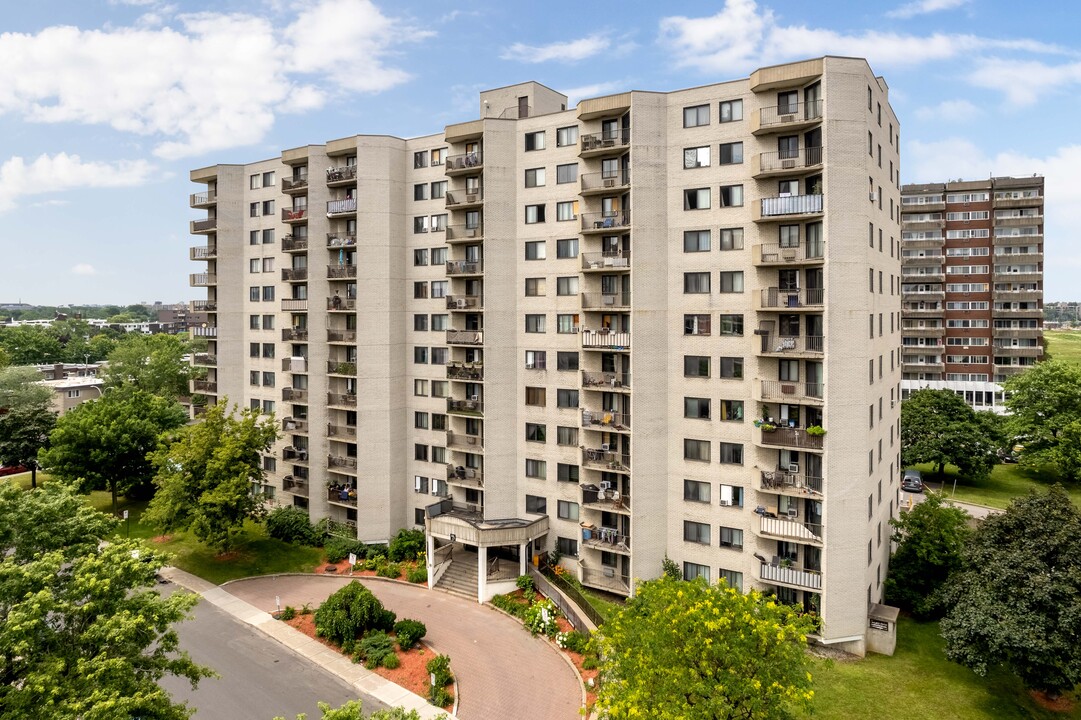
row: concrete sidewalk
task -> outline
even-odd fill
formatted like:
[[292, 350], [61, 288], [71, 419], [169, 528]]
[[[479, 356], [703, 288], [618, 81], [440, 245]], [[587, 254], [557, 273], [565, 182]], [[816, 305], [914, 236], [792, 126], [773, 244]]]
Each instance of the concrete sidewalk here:
[[415, 709], [423, 719], [452, 718], [450, 714], [431, 705], [419, 696], [354, 663], [348, 658], [299, 632], [285, 623], [275, 620], [270, 614], [231, 594], [225, 590], [191, 574], [174, 567], [161, 568], [160, 575], [179, 586], [202, 596], [204, 600], [276, 640], [296, 653], [340, 678], [361, 693], [375, 698], [391, 707], [402, 706], [407, 710]]

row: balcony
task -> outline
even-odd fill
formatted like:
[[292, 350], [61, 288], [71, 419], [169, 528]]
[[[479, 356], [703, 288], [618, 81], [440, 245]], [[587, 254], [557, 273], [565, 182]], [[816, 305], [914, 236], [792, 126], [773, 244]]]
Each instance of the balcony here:
[[189, 312], [194, 313], [216, 312], [217, 308], [217, 304], [215, 300], [194, 300], [189, 302]]
[[190, 234], [204, 234], [216, 232], [217, 226], [217, 217], [212, 217], [201, 220], [190, 221], [189, 230]]
[[902, 337], [921, 338], [942, 338], [945, 334], [945, 328], [941, 326], [936, 327], [902, 327], [901, 330]]
[[941, 213], [938, 213], [938, 217], [918, 220], [903, 220], [902, 227], [907, 231], [929, 231], [936, 230], [940, 231], [944, 229], [945, 225], [945, 221]]
[[821, 591], [822, 582], [821, 571], [804, 569], [778, 564], [760, 563], [760, 578], [763, 582], [780, 584], [807, 590]]
[[791, 472], [779, 469], [774, 471], [760, 471], [760, 490], [767, 492], [788, 495], [821, 497], [823, 493], [823, 478], [804, 475], [798, 472]]
[[582, 348], [592, 350], [603, 350], [630, 351], [630, 332], [590, 331], [586, 330], [580, 333]]
[[215, 273], [196, 273], [190, 275], [190, 287], [207, 287], [216, 286], [217, 282]]
[[821, 355], [824, 351], [824, 336], [779, 336], [768, 334], [763, 334], [760, 354], [770, 356], [810, 356], [815, 357]]
[[327, 334], [327, 339], [329, 343], [343, 343], [352, 344], [356, 342], [357, 338], [357, 334], [355, 330], [346, 330], [328, 329]]
[[477, 261], [463, 260], [446, 261], [446, 275], [452, 277], [459, 276], [463, 277], [468, 276], [475, 276], [483, 274], [483, 262], [478, 260]]
[[994, 221], [995, 225], [999, 227], [1025, 227], [1043, 223], [1045, 217], [1041, 214], [1037, 215], [1024, 215], [998, 216], [997, 212]]
[[357, 269], [356, 265], [348, 264], [329, 264], [327, 267], [327, 279], [349, 279], [357, 277]]
[[594, 410], [582, 409], [581, 428], [606, 432], [630, 432], [631, 414], [603, 410]]
[[288, 402], [295, 402], [306, 403], [308, 400], [308, 391], [305, 389], [300, 389], [287, 387], [282, 389], [282, 400]]
[[905, 302], [942, 303], [945, 299], [945, 294], [944, 290], [928, 291], [912, 291], [902, 289], [902, 296]]
[[354, 312], [356, 309], [356, 299], [349, 297], [342, 298], [338, 295], [326, 299], [326, 309], [331, 312]]
[[598, 512], [614, 512], [629, 514], [631, 507], [631, 499], [628, 493], [623, 493], [610, 489], [602, 489], [595, 485], [581, 485], [582, 495], [582, 507], [587, 510]]
[[776, 243], [756, 245], [757, 252], [754, 261], [757, 266], [820, 264], [824, 262], [824, 243], [801, 243], [795, 246], [782, 246]]
[[217, 391], [217, 385], [216, 381], [204, 379], [196, 379], [192, 381], [192, 389], [194, 393], [215, 394]]
[[298, 208], [296, 209], [286, 208], [281, 209], [281, 222], [293, 224], [302, 223], [306, 223], [308, 218], [308, 212], [307, 208]]
[[619, 595], [629, 595], [631, 591], [630, 576], [621, 575], [616, 567], [603, 566], [598, 570], [583, 567], [581, 583], [586, 586]]
[[802, 428], [782, 427], [776, 427], [772, 432], [761, 428], [760, 437], [760, 444], [766, 446], [789, 447], [816, 451], [822, 450], [824, 442], [824, 435], [810, 435], [807, 430]]
[[327, 435], [331, 438], [338, 438], [355, 439], [357, 435], [357, 427], [354, 425], [340, 425], [328, 423], [327, 428]]
[[[944, 244], [944, 238], [941, 234], [937, 236], [929, 237], [911, 238], [907, 239], [902, 237], [901, 243], [903, 248], [902, 253], [906, 250], [921, 249], [927, 249], [938, 250], [938, 255], [935, 257], [942, 257], [941, 249]], [[902, 263], [906, 262], [903, 256]]]
[[588, 271], [610, 272], [630, 269], [630, 251], [607, 251], [603, 252], [582, 253], [581, 258], [583, 271]]
[[282, 426], [283, 432], [307, 433], [309, 430], [309, 425], [307, 420], [290, 417], [287, 417], [282, 419]]
[[629, 144], [631, 139], [630, 128], [626, 127], [589, 134], [580, 135], [580, 144], [579, 157], [584, 158], [609, 156], [622, 153]]
[[631, 374], [620, 372], [601, 372], [581, 371], [583, 389], [589, 390], [593, 389], [607, 391], [622, 391], [630, 390], [631, 384]]
[[446, 367], [446, 375], [447, 379], [452, 380], [472, 382], [478, 382], [483, 381], [483, 366], [479, 363], [463, 363], [451, 362]]
[[945, 368], [944, 364], [931, 362], [905, 362], [903, 359], [901, 364], [902, 372], [921, 373], [940, 373], [944, 372]]
[[[903, 255], [901, 261], [903, 268], [929, 266], [941, 269], [945, 258], [940, 250], [936, 250], [931, 253], [926, 253], [922, 255]], [[933, 241], [906, 241], [909, 242], [935, 242]]]
[[326, 183], [328, 187], [335, 187], [351, 185], [355, 185], [357, 177], [357, 166], [354, 164], [335, 167], [326, 169]]
[[618, 293], [582, 293], [581, 298], [582, 308], [586, 310], [597, 310], [604, 311], [630, 308], [631, 303], [630, 298], [630, 292], [620, 292]]
[[190, 195], [190, 207], [195, 208], [205, 208], [216, 203], [216, 190], [208, 190], [203, 192], [195, 193]]
[[608, 211], [585, 213], [581, 213], [582, 233], [587, 234], [598, 234], [609, 233], [615, 230], [630, 229], [631, 217], [629, 209], [623, 211]]
[[281, 310], [287, 312], [307, 312], [308, 308], [308, 300], [305, 298], [283, 298], [281, 302]]
[[341, 393], [327, 393], [327, 401], [328, 405], [335, 406], [344, 407], [352, 409], [356, 407], [357, 401], [357, 394]]
[[190, 332], [193, 337], [199, 337], [216, 338], [218, 335], [218, 330], [217, 326], [211, 325], [205, 325], [203, 326], [198, 326], [190, 328]]
[[288, 462], [308, 464], [308, 450], [305, 448], [285, 447], [282, 451], [282, 459]]
[[479, 400], [479, 396], [473, 396], [474, 399], [463, 400], [451, 398], [447, 398], [446, 405], [447, 413], [452, 414], [479, 417], [483, 412], [483, 402]]
[[617, 529], [608, 527], [592, 528], [582, 527], [582, 546], [586, 548], [593, 548], [601, 551], [625, 555], [630, 555], [630, 536], [618, 533]]
[[809, 219], [822, 216], [824, 209], [824, 194], [808, 194], [804, 195], [765, 197], [753, 206], [755, 222], [765, 222]]
[[357, 492], [355, 488], [345, 488], [339, 489], [327, 488], [327, 496], [328, 502], [352, 507], [357, 507]]
[[808, 544], [821, 545], [824, 540], [824, 526], [819, 524], [806, 523], [793, 519], [774, 517], [769, 517], [767, 512], [760, 517], [759, 534], [764, 537], [786, 539]]
[[477, 330], [462, 330], [450, 329], [446, 331], [446, 340], [447, 344], [460, 345], [479, 346], [483, 344], [483, 331]]
[[621, 454], [611, 451], [606, 445], [599, 448], [582, 448], [582, 467], [612, 472], [629, 473], [630, 469], [630, 454]]
[[785, 132], [793, 132], [803, 128], [810, 127], [821, 122], [823, 111], [823, 100], [816, 100], [809, 103], [803, 102], [791, 103], [783, 105], [761, 108], [756, 116], [752, 115], [752, 134], [757, 135]]
[[1006, 346], [994, 345], [993, 350], [995, 357], [1012, 357], [1035, 358], [1043, 357], [1044, 349], [1039, 346], [1032, 347]]
[[1043, 196], [1039, 195], [1034, 196], [1002, 198], [995, 198], [993, 202], [995, 208], [1016, 208], [1041, 207], [1043, 203]]
[[298, 496], [309, 497], [309, 487], [307, 479], [297, 478], [291, 475], [287, 475], [283, 481], [283, 490]]
[[466, 175], [480, 172], [483, 168], [483, 153], [479, 152], [471, 152], [447, 156], [445, 164], [445, 175], [452, 176]]
[[327, 457], [327, 462], [328, 468], [333, 468], [356, 471], [358, 465], [358, 459], [355, 457], [341, 456], [330, 454]]
[[290, 234], [282, 237], [282, 251], [287, 253], [302, 252], [307, 251], [309, 245], [307, 236], [299, 237]]
[[356, 377], [357, 373], [357, 366], [356, 362], [346, 362], [330, 360], [327, 363], [327, 373], [331, 375], [335, 375], [351, 377]]
[[305, 194], [308, 190], [309, 182], [307, 174], [296, 177], [286, 177], [282, 178], [281, 185], [282, 192], [289, 195]]
[[326, 213], [328, 217], [355, 215], [357, 211], [357, 202], [356, 198], [345, 198], [327, 201], [326, 209]]
[[1044, 261], [1044, 256], [1043, 252], [1033, 252], [995, 253], [994, 260], [997, 263], [1012, 263], [1023, 264], [1038, 263]]
[[1007, 316], [1013, 318], [1029, 318], [1036, 319], [1043, 318], [1043, 310], [1034, 303], [1030, 303], [1034, 307], [1024, 308], [1003, 308], [995, 307], [992, 312], [996, 316]]
[[305, 328], [283, 328], [281, 334], [283, 342], [308, 342], [308, 330]]
[[622, 192], [630, 187], [630, 168], [625, 168], [612, 171], [605, 171], [594, 173], [588, 173], [580, 176], [580, 196], [600, 195]]
[[451, 431], [447, 431], [446, 436], [446, 445], [451, 448], [468, 452], [474, 452], [483, 450], [483, 437], [478, 435], [473, 435], [461, 433], [456, 433]]
[[448, 225], [445, 232], [445, 239], [447, 243], [468, 243], [483, 239], [483, 223]]
[[329, 232], [326, 234], [327, 240], [327, 248], [334, 249], [345, 247], [351, 247], [356, 245], [357, 238], [356, 233], [342, 232]]
[[281, 280], [287, 282], [306, 282], [308, 279], [308, 269], [305, 267], [301, 268], [281, 268]]
[[1042, 328], [1002, 328], [994, 327], [993, 332], [994, 338], [1019, 338], [1033, 339], [1041, 337], [1043, 333]]
[[190, 248], [190, 260], [194, 261], [215, 259], [217, 256], [217, 249], [216, 244], [209, 244], [204, 246], [194, 246]]
[[459, 190], [447, 191], [445, 195], [445, 207], [449, 209], [460, 210], [471, 209], [483, 206], [483, 191], [479, 188]]
[[217, 355], [206, 353], [195, 353], [193, 356], [193, 365], [204, 367], [216, 367], [217, 363]]
[[463, 311], [474, 312], [483, 308], [482, 297], [478, 295], [450, 295], [446, 297], [446, 309], [454, 311]]
[[803, 172], [820, 168], [823, 161], [823, 147], [806, 147], [796, 151], [781, 151], [766, 153], [761, 153], [756, 156], [756, 165], [752, 170], [753, 177], [757, 179]]
[[[941, 283], [945, 281], [945, 272], [939, 267], [937, 272], [906, 272], [902, 269], [901, 281], [904, 283]], [[905, 268], [911, 270], [914, 268]], [[920, 270], [925, 268], [916, 268]]]
[[805, 310], [822, 311], [824, 304], [824, 288], [796, 288], [790, 289], [771, 287], [761, 290], [759, 309], [767, 311], [780, 310], [791, 312]]
[[483, 489], [483, 473], [475, 468], [470, 468], [459, 466], [448, 465], [446, 477], [448, 484], [451, 485], [474, 489]]
[[760, 400], [797, 404], [822, 405], [824, 396], [824, 384], [799, 381], [760, 380], [761, 395]]

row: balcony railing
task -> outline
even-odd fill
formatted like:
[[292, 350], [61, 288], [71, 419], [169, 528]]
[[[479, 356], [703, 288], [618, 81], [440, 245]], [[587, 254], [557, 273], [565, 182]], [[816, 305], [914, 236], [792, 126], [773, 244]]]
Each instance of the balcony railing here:
[[823, 148], [811, 146], [794, 151], [782, 151], [759, 154], [759, 173], [793, 171], [800, 170], [820, 165], [823, 160]]
[[305, 298], [282, 298], [282, 310], [288, 312], [306, 312], [308, 309], [308, 300]]
[[327, 279], [344, 279], [355, 278], [357, 275], [357, 269], [356, 265], [348, 264], [331, 264], [327, 266]]
[[205, 191], [191, 194], [190, 199], [190, 207], [196, 207], [209, 204], [216, 201], [216, 191], [212, 190]]
[[483, 223], [479, 222], [472, 224], [449, 225], [446, 229], [446, 241], [466, 241], [483, 238]]
[[824, 303], [824, 288], [806, 288], [786, 289], [774, 287], [761, 290], [761, 307], [768, 308], [791, 309], [813, 307], [821, 307]]
[[196, 273], [190, 275], [190, 285], [193, 287], [207, 287], [217, 285], [216, 274], [210, 273]]
[[213, 394], [217, 392], [217, 385], [216, 381], [201, 379], [192, 380], [192, 386], [193, 392], [200, 393], [208, 393]]
[[329, 248], [350, 247], [356, 245], [357, 236], [355, 232], [351, 233], [347, 232], [327, 232], [327, 244]]
[[449, 363], [446, 367], [446, 373], [447, 379], [467, 381], [483, 381], [483, 366], [479, 363]]
[[449, 191], [445, 195], [445, 207], [452, 208], [459, 205], [472, 205], [483, 201], [483, 194], [482, 189], [478, 188], [470, 189]]
[[328, 467], [333, 468], [337, 468], [356, 469], [358, 466], [358, 459], [355, 457], [339, 456], [331, 454], [327, 456]]
[[630, 350], [630, 332], [622, 332], [583, 331], [581, 334], [582, 348], [610, 349], [615, 350]]
[[803, 428], [794, 428], [778, 427], [771, 431], [761, 430], [761, 444], [771, 446], [797, 447], [802, 449], [821, 450], [823, 446], [823, 435], [811, 435]]
[[307, 433], [309, 428], [308, 421], [303, 419], [299, 419], [290, 417], [285, 417], [282, 421], [283, 432], [288, 432]]
[[478, 399], [463, 400], [451, 398], [447, 398], [447, 412], [451, 413], [473, 415], [478, 415], [483, 412], [483, 402]]
[[217, 224], [217, 217], [211, 217], [201, 220], [195, 220], [190, 222], [190, 233], [202, 233], [216, 230]]
[[212, 259], [217, 257], [217, 249], [216, 245], [207, 245], [205, 246], [195, 246], [190, 248], [190, 259], [194, 261]]
[[217, 326], [211, 325], [207, 325], [205, 326], [198, 326], [190, 328], [191, 335], [194, 337], [203, 337], [214, 338], [218, 336], [218, 330]]
[[580, 175], [580, 190], [584, 192], [609, 190], [616, 191], [624, 188], [630, 185], [630, 168], [623, 168], [610, 171], [605, 171]]
[[282, 341], [285, 342], [293, 341], [300, 342], [307, 342], [308, 338], [308, 330], [305, 328], [282, 328]]
[[630, 467], [630, 454], [620, 454], [603, 447], [601, 448], [582, 448], [582, 466], [589, 468], [620, 472], [628, 472]]
[[774, 471], [762, 471], [760, 476], [761, 482], [760, 486], [763, 491], [796, 493], [819, 496], [823, 495], [823, 478], [810, 476], [778, 469]]
[[795, 246], [784, 246], [774, 243], [763, 244], [759, 245], [758, 263], [768, 265], [774, 264], [781, 265], [805, 261], [820, 262], [824, 259], [824, 243], [818, 242], [814, 243], [801, 243]]
[[483, 261], [454, 260], [446, 262], [446, 273], [449, 276], [464, 275], [474, 275], [483, 273]]
[[357, 364], [354, 362], [342, 362], [329, 360], [327, 364], [327, 370], [328, 374], [348, 376], [355, 377], [357, 373]]
[[761, 217], [772, 217], [794, 215], [818, 214], [823, 212], [824, 205], [823, 200], [825, 195], [819, 194], [810, 194], [806, 195], [784, 196], [761, 198]]
[[602, 527], [594, 529], [582, 527], [582, 545], [589, 548], [593, 548], [605, 551], [625, 554], [630, 552], [630, 537], [619, 533], [615, 528]]
[[821, 590], [822, 577], [820, 571], [803, 569], [789, 566], [775, 565], [768, 563], [760, 563], [760, 578], [766, 582], [775, 582], [813, 590]]
[[479, 169], [483, 166], [483, 154], [480, 152], [471, 152], [448, 156], [445, 163], [445, 170], [451, 172], [460, 170]]
[[446, 434], [446, 440], [447, 446], [469, 452], [477, 450], [483, 449], [483, 440], [482, 436], [459, 433], [448, 431]]
[[298, 479], [291, 475], [285, 477], [283, 481], [283, 490], [291, 493], [305, 497], [309, 497], [309, 485], [307, 479]]
[[282, 240], [282, 252], [293, 252], [308, 250], [308, 236], [297, 237], [290, 234], [283, 237]]
[[308, 398], [308, 391], [304, 389], [290, 388], [283, 388], [282, 393], [282, 401], [303, 402], [307, 402]]
[[603, 567], [599, 569], [591, 569], [587, 568], [583, 570], [582, 584], [608, 592], [625, 596], [631, 592], [630, 576], [620, 574], [618, 568], [610, 567]]
[[761, 380], [762, 399], [779, 401], [802, 402], [809, 399], [821, 401], [824, 396], [824, 384], [798, 381]]
[[332, 185], [336, 183], [356, 180], [357, 174], [357, 166], [353, 164], [326, 169], [326, 181], [328, 185]]
[[483, 473], [478, 469], [448, 464], [446, 477], [449, 483], [470, 487], [479, 488], [483, 488]]
[[817, 100], [810, 102], [800, 102], [761, 108], [759, 112], [759, 127], [765, 127], [817, 120], [822, 117], [822, 100]]
[[307, 448], [284, 447], [282, 453], [282, 459], [286, 461], [304, 463], [308, 462], [309, 453]]
[[583, 270], [602, 270], [625, 269], [630, 268], [630, 251], [607, 251], [603, 252], [583, 253], [581, 257], [582, 263]]
[[355, 330], [342, 330], [328, 329], [327, 334], [328, 342], [348, 343], [352, 343], [356, 342], [357, 334]]
[[600, 410], [594, 410], [582, 409], [581, 427], [588, 429], [607, 430], [626, 431], [630, 429], [631, 421], [631, 414]]
[[308, 279], [308, 268], [281, 268], [281, 277], [282, 281], [292, 282], [305, 281]]
[[482, 308], [482, 298], [477, 295], [450, 295], [446, 297], [446, 307], [450, 310], [473, 310]]
[[581, 214], [582, 228], [583, 231], [599, 231], [612, 229], [629, 228], [631, 222], [629, 209], [622, 211], [609, 211], [586, 213]]
[[478, 330], [461, 330], [451, 329], [446, 331], [446, 341], [448, 344], [471, 345], [478, 346], [483, 344], [483, 332]]
[[629, 291], [615, 293], [582, 293], [581, 300], [583, 309], [592, 309], [603, 310], [629, 307], [631, 303]]
[[357, 493], [355, 488], [344, 489], [338, 490], [327, 488], [327, 500], [332, 503], [357, 507]]
[[195, 353], [193, 357], [193, 364], [197, 366], [210, 366], [212, 367], [217, 365], [217, 355], [206, 353]]
[[356, 308], [356, 299], [349, 297], [343, 297], [335, 295], [337, 296], [327, 298], [326, 306], [328, 311], [354, 311]]
[[580, 153], [620, 148], [629, 145], [630, 139], [630, 127], [607, 130], [597, 133], [580, 135]]
[[305, 190], [308, 188], [309, 181], [307, 175], [296, 177], [288, 177], [282, 178], [282, 192], [287, 193]]
[[824, 539], [824, 526], [819, 524], [807, 523], [785, 518], [769, 517], [763, 515], [760, 519], [760, 534], [766, 536], [784, 538], [812, 544], [821, 544]]
[[328, 405], [355, 407], [357, 402], [357, 394], [328, 393], [327, 398]]
[[768, 334], [762, 336], [762, 354], [789, 354], [810, 353], [819, 354], [824, 352], [824, 336], [776, 336]]
[[611, 390], [630, 389], [631, 385], [631, 374], [622, 372], [600, 372], [582, 371], [582, 384], [585, 389], [596, 388], [602, 388], [606, 390]]
[[216, 300], [194, 300], [189, 303], [190, 312], [196, 313], [209, 312], [216, 312], [217, 308]]
[[308, 216], [308, 212], [307, 208], [299, 208], [295, 209], [287, 208], [282, 208], [281, 213], [281, 222], [297, 222], [306, 221]]
[[345, 198], [341, 199], [327, 201], [326, 211], [328, 215], [348, 213], [355, 213], [357, 210], [357, 202], [356, 198]]
[[591, 510], [607, 512], [628, 512], [631, 508], [631, 499], [629, 493], [622, 493], [615, 490], [603, 490], [594, 485], [582, 485], [582, 505]]
[[328, 437], [339, 438], [356, 438], [357, 433], [357, 429], [355, 425], [344, 425], [328, 424], [327, 429], [327, 433]]

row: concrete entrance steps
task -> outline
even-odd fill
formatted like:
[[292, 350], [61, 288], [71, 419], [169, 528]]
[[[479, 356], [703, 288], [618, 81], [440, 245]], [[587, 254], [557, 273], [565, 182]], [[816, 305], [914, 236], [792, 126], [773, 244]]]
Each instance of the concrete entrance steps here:
[[450, 564], [437, 583], [436, 588], [464, 598], [476, 601], [478, 589], [477, 557], [474, 553], [456, 553]]

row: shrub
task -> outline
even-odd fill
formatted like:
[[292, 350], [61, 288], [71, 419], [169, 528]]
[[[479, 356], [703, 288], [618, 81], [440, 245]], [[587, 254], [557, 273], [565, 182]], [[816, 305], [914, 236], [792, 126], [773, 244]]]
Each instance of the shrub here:
[[364, 570], [375, 571], [381, 566], [386, 563], [386, 559], [384, 555], [380, 554], [370, 554], [364, 562]]
[[426, 583], [428, 579], [427, 569], [425, 565], [421, 564], [410, 568], [406, 572], [406, 578], [409, 583]]
[[382, 666], [388, 669], [395, 669], [400, 667], [401, 661], [397, 655], [393, 653], [385, 655], [382, 660]]
[[491, 601], [492, 605], [501, 610], [519, 619], [523, 619], [527, 606], [523, 605], [507, 595], [495, 595]]
[[594, 656], [590, 655], [583, 658], [582, 665], [583, 670], [590, 670], [598, 668], [598, 659]]
[[561, 632], [556, 635], [556, 644], [560, 647], [577, 653], [584, 654], [588, 645], [588, 636], [577, 631], [573, 631], [566, 632]]
[[437, 707], [444, 708], [450, 705], [453, 701], [453, 697], [444, 687], [432, 687], [430, 691], [430, 700], [431, 704]]
[[352, 652], [357, 637], [372, 630], [391, 631], [397, 616], [393, 612], [385, 609], [380, 601], [366, 587], [354, 581], [332, 594], [315, 613], [315, 626], [317, 634], [339, 644], [345, 652]]
[[313, 612], [311, 607], [311, 603], [304, 603], [301, 608], [299, 612], [300, 615], [309, 615]]
[[357, 555], [358, 559], [364, 557], [367, 552], [367, 546], [363, 543], [358, 541], [335, 537], [328, 540], [325, 545], [325, 549], [328, 563], [336, 563], [346, 559], [352, 553]]
[[526, 627], [533, 635], [542, 634], [552, 637], [558, 632], [558, 626], [556, 622], [557, 612], [555, 604], [549, 599], [535, 602], [526, 609], [523, 620]]
[[426, 635], [426, 627], [422, 622], [411, 619], [404, 619], [396, 622], [393, 629], [397, 639], [399, 646], [403, 651], [411, 649], [418, 641]]
[[279, 619], [285, 621], [293, 619], [297, 615], [295, 608], [287, 605], [279, 614]]
[[312, 546], [317, 546], [322, 543], [318, 530], [311, 524], [307, 511], [291, 506], [277, 507], [266, 517], [266, 529], [269, 536], [287, 543]]
[[399, 563], [393, 562], [388, 562], [380, 565], [377, 569], [377, 575], [387, 578], [396, 579], [401, 576], [401, 567]]
[[519, 575], [516, 580], [516, 587], [524, 592], [534, 592], [534, 581], [531, 575]]
[[441, 688], [449, 684], [452, 680], [452, 675], [450, 669], [450, 660], [449, 656], [440, 654], [428, 661], [426, 665], [426, 669], [428, 673], [435, 676], [435, 687]]
[[362, 661], [369, 670], [385, 664], [387, 656], [395, 656], [393, 641], [385, 632], [378, 630], [367, 633], [356, 645], [355, 660]]
[[426, 542], [424, 532], [420, 530], [413, 530], [401, 529], [390, 542], [388, 550], [388, 556], [391, 561], [398, 562], [409, 560], [416, 560], [418, 555], [424, 551]]
[[666, 554], [662, 562], [662, 571], [664, 576], [675, 581], [679, 581], [683, 579], [683, 573], [678, 563], [672, 559]]

